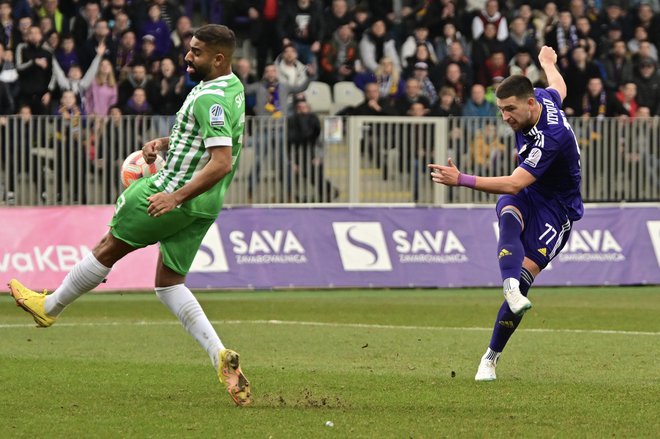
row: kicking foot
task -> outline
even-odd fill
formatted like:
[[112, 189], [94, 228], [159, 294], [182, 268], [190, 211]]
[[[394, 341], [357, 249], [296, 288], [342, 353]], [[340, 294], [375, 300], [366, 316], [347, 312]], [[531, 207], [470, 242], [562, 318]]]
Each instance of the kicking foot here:
[[239, 354], [232, 350], [228, 349], [224, 349], [218, 352], [219, 359], [218, 376], [220, 380], [226, 388], [230, 396], [237, 405], [242, 406], [248, 406], [252, 401], [250, 383], [242, 372], [239, 363]]
[[498, 353], [494, 360], [488, 359], [485, 354], [481, 360], [475, 378], [476, 381], [492, 381], [496, 380], [496, 367], [500, 354]]
[[46, 314], [45, 309], [45, 302], [47, 291], [40, 293], [31, 290], [22, 285], [18, 280], [13, 279], [8, 283], [10, 293], [15, 300], [17, 305], [27, 312], [31, 314], [38, 326], [43, 327], [50, 327], [55, 321], [57, 319]]
[[532, 303], [521, 293], [519, 287], [504, 290], [504, 297], [513, 313], [519, 316], [521, 316], [528, 310], [532, 308]]

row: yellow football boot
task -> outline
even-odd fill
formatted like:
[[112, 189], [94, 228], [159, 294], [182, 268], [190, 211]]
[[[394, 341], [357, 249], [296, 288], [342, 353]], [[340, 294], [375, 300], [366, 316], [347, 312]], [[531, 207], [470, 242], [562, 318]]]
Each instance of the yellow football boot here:
[[55, 321], [57, 319], [46, 314], [45, 309], [46, 290], [42, 293], [35, 292], [27, 288], [16, 279], [12, 279], [8, 284], [10, 293], [15, 300], [17, 305], [27, 312], [31, 314], [38, 326], [43, 327], [50, 327]]
[[239, 406], [247, 406], [252, 402], [250, 386], [250, 383], [242, 372], [239, 363], [239, 354], [232, 350], [228, 349], [224, 349], [218, 352], [219, 359], [218, 376], [220, 381], [226, 388], [233, 401]]

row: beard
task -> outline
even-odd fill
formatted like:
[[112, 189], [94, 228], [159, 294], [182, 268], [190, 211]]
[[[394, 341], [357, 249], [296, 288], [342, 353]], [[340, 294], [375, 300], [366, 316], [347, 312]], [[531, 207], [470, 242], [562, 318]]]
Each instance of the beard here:
[[195, 82], [199, 82], [206, 78], [208, 74], [210, 69], [204, 69], [203, 67], [199, 66], [195, 66], [195, 65], [191, 63], [187, 63], [188, 68], [190, 68], [194, 70], [192, 71], [188, 71], [191, 80]]

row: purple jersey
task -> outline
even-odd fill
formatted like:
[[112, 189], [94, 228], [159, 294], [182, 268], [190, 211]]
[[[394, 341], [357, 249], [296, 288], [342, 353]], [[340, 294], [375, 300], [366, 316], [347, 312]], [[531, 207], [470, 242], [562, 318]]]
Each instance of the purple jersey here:
[[538, 193], [544, 197], [556, 200], [564, 208], [569, 219], [573, 221], [579, 220], [583, 215], [583, 205], [580, 190], [581, 177], [580, 154], [578, 143], [571, 127], [561, 109], [561, 99], [557, 90], [535, 88], [535, 97], [542, 107], [541, 115], [535, 126], [525, 133], [516, 132], [516, 145], [518, 152], [519, 166], [534, 175], [536, 181], [526, 189]]

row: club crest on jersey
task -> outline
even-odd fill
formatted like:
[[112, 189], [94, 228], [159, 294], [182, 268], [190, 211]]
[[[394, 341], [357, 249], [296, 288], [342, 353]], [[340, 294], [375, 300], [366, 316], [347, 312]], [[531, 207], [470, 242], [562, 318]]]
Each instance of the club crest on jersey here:
[[542, 152], [541, 149], [537, 148], [533, 148], [530, 152], [527, 158], [525, 159], [524, 163], [531, 167], [535, 168], [538, 164], [538, 163], [542, 156]]
[[224, 119], [224, 112], [222, 106], [219, 104], [215, 104], [211, 106], [209, 111], [210, 123], [211, 126], [223, 126], [225, 122]]

